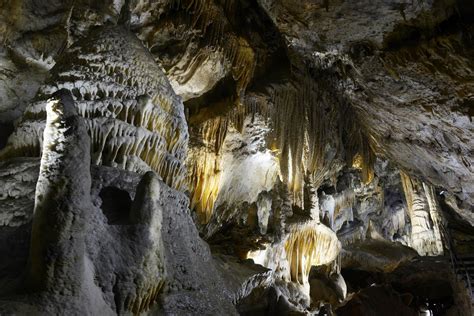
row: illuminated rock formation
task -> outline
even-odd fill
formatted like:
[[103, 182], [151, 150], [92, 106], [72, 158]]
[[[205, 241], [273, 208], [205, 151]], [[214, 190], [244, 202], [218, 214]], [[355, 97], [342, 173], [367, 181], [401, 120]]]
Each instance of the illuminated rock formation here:
[[302, 225], [295, 225], [289, 235], [285, 243], [285, 249], [290, 268], [291, 280], [303, 284], [307, 283], [310, 270], [312, 265], [322, 265], [330, 263], [335, 260], [341, 248], [341, 246], [334, 232], [322, 224], [309, 222]]
[[440, 230], [440, 218], [438, 205], [434, 197], [433, 189], [416, 179], [412, 179], [407, 175], [401, 172], [401, 176], [411, 222], [411, 246], [423, 255], [438, 255], [443, 254], [443, 247]]
[[[265, 137], [268, 132], [261, 117], [257, 117], [252, 121], [245, 118], [241, 134], [234, 128], [235, 124], [223, 119], [209, 120], [202, 128], [202, 145], [192, 147], [188, 160], [191, 164], [189, 177], [190, 187], [194, 189], [190, 207], [196, 210], [203, 224], [207, 224], [218, 207], [223, 206], [228, 208], [246, 202], [250, 204], [258, 202], [258, 197], [260, 192], [270, 191], [275, 184], [278, 176], [278, 166], [276, 158], [272, 155], [271, 151], [266, 148]], [[239, 177], [248, 173], [254, 176], [243, 179]], [[260, 213], [262, 217], [268, 215]], [[217, 218], [221, 214], [215, 214]], [[237, 150], [240, 154], [236, 155]]]
[[80, 115], [84, 117], [91, 139], [91, 154], [94, 163], [115, 166], [123, 169], [141, 172], [154, 169], [170, 186], [180, 189], [185, 188], [185, 174], [184, 161], [186, 153], [188, 135], [181, 102], [172, 90], [165, 76], [139, 41], [131, 34], [117, 27], [103, 27], [92, 32], [92, 34], [70, 50], [54, 68], [51, 83], [42, 87], [35, 101], [27, 108], [19, 126], [10, 138], [7, 146], [2, 153], [3, 157], [38, 155], [41, 148], [44, 123], [46, 101], [51, 94], [62, 88], [71, 90], [75, 100], [75, 105]]

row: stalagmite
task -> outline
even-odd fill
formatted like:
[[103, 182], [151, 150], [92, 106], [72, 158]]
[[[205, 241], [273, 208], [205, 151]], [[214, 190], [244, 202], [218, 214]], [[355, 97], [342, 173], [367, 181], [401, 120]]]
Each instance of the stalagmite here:
[[82, 280], [85, 272], [84, 253], [84, 237], [86, 226], [86, 219], [91, 207], [91, 201], [84, 198], [90, 190], [91, 182], [89, 170], [90, 166], [89, 139], [82, 119], [76, 113], [73, 100], [69, 91], [59, 89], [46, 103], [47, 118], [45, 126], [40, 172], [35, 193], [35, 203], [29, 260], [29, 265], [27, 282], [32, 290], [53, 290], [60, 285], [67, 295], [79, 295]]
[[130, 219], [133, 224], [137, 225], [143, 236], [141, 242], [145, 245], [148, 250], [140, 261], [140, 270], [146, 278], [134, 279], [136, 285], [135, 294], [130, 293], [124, 303], [124, 310], [132, 312], [136, 314], [146, 311], [154, 304], [163, 287], [166, 283], [167, 273], [165, 268], [164, 249], [165, 249], [162, 237], [163, 211], [160, 204], [161, 196], [159, 180], [155, 173], [150, 171], [143, 176], [138, 186], [136, 196], [130, 214]]

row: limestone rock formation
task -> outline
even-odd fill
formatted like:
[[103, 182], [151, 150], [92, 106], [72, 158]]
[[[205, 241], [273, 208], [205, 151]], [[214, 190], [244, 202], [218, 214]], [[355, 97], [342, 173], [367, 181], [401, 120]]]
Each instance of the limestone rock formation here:
[[474, 298], [474, 28], [474, 4], [465, 0], [358, 0], [110, 0], [93, 2], [81, 0], [15, 0], [0, 2], [0, 259], [0, 314], [81, 315], [338, 315], [395, 314], [472, 315]]

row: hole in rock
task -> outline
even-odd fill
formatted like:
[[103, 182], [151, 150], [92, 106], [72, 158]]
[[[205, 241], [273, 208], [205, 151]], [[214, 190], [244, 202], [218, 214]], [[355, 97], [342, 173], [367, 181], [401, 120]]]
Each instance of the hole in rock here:
[[101, 208], [103, 212], [107, 219], [108, 225], [121, 225], [129, 223], [129, 212], [131, 208], [132, 200], [128, 192], [124, 190], [114, 187], [106, 187], [101, 190], [99, 195], [102, 200]]
[[0, 149], [4, 148], [10, 135], [13, 133], [14, 129], [13, 123], [9, 122], [4, 123], [0, 122]]
[[423, 34], [422, 30], [416, 27], [408, 25], [400, 25], [395, 27], [394, 31], [386, 36], [385, 41], [385, 46], [390, 50], [396, 50], [408, 46], [413, 46], [417, 44], [423, 38]]

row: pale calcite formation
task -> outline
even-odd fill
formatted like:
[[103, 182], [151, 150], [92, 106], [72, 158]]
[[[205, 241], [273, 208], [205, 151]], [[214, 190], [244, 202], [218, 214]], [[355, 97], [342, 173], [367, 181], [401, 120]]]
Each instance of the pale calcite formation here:
[[140, 172], [154, 170], [171, 186], [180, 189], [185, 188], [185, 172], [184, 161], [187, 149], [188, 134], [181, 99], [175, 95], [161, 69], [138, 40], [129, 32], [119, 27], [104, 27], [93, 31], [87, 38], [73, 46], [52, 70], [53, 75], [50, 83], [41, 87], [35, 101], [28, 106], [17, 128], [2, 153], [2, 157], [38, 155], [42, 146], [46, 100], [51, 94], [60, 89], [69, 89], [73, 94], [78, 112], [85, 120], [91, 139], [92, 158], [95, 163], [114, 166], [124, 169]]
[[90, 165], [89, 142], [84, 123], [77, 115], [70, 92], [66, 90], [59, 90], [46, 104], [47, 118], [44, 133], [43, 147], [38, 180], [36, 185], [34, 210], [27, 282], [29, 287], [35, 290], [52, 290], [59, 284], [63, 284], [63, 291], [69, 295], [78, 296], [82, 294], [84, 284], [81, 283], [85, 274], [84, 249], [85, 219], [89, 210], [83, 207], [81, 198], [90, 188], [90, 174], [83, 175], [76, 172], [87, 171]]
[[434, 196], [434, 190], [429, 186], [416, 179], [411, 178], [402, 171], [401, 176], [406, 199], [408, 208], [408, 212], [411, 222], [411, 246], [422, 255], [443, 255], [443, 246], [440, 229], [440, 221], [439, 208]]
[[247, 253], [247, 258], [251, 258], [257, 263], [276, 271], [277, 275], [286, 280], [295, 282], [303, 285], [307, 285], [309, 273], [312, 266], [319, 266], [331, 263], [336, 259], [341, 249], [341, 245], [335, 233], [328, 227], [314, 220], [311, 220], [306, 222], [298, 224], [291, 224], [288, 228], [289, 232], [285, 239], [280, 243], [273, 245], [267, 245], [263, 250], [252, 251]]
[[227, 126], [228, 122], [219, 118], [216, 118], [205, 122], [202, 126], [200, 126], [198, 132], [201, 143], [190, 147], [188, 158], [188, 182], [191, 189], [192, 187], [191, 208], [197, 212], [201, 223], [207, 223], [209, 220], [214, 210], [214, 205], [218, 195], [221, 176], [221, 162], [220, 151], [227, 134]]
[[289, 234], [285, 242], [285, 250], [290, 268], [291, 280], [303, 284], [307, 283], [310, 270], [313, 265], [321, 265], [328, 264], [336, 259], [341, 249], [341, 244], [337, 238], [336, 234], [330, 229], [322, 224], [314, 222], [307, 222], [307, 223], [291, 226]]
[[[246, 202], [250, 204], [257, 202], [260, 192], [271, 191], [279, 175], [278, 168], [278, 162], [270, 150], [265, 148], [265, 135], [269, 132], [261, 117], [256, 117], [253, 122], [248, 116], [244, 121], [241, 134], [234, 128], [235, 124], [231, 121], [219, 118], [207, 121], [200, 129], [202, 143], [198, 146], [192, 146], [188, 157], [189, 169], [189, 180], [190, 186], [193, 190], [191, 202], [191, 208], [196, 210], [202, 224], [208, 223], [216, 208], [223, 205], [231, 206]], [[268, 212], [264, 212], [262, 207], [260, 213], [260, 218], [267, 216]]]
[[191, 50], [188, 54], [188, 50], [180, 61], [166, 72], [175, 93], [183, 98], [184, 101], [197, 97], [209, 91], [228, 73], [230, 66], [221, 50], [202, 49], [196, 54]]

